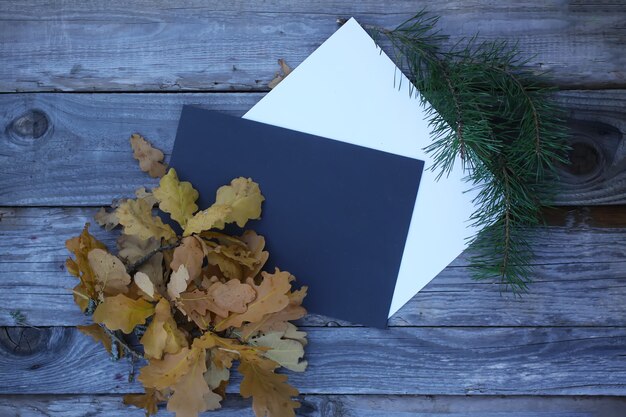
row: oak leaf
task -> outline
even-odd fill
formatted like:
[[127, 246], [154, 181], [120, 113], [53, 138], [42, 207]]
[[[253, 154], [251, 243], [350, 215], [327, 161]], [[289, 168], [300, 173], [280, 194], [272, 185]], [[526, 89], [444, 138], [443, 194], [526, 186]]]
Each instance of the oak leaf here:
[[116, 214], [121, 224], [124, 228], [124, 233], [128, 235], [135, 235], [141, 239], [146, 240], [153, 238], [159, 239], [163, 238], [167, 240], [177, 237], [175, 233], [171, 227], [163, 222], [159, 217], [152, 216], [152, 207], [143, 199], [136, 200], [130, 199], [120, 205], [116, 211]]
[[156, 292], [154, 283], [153, 283], [148, 275], [143, 272], [139, 271], [134, 275], [133, 280], [135, 284], [145, 295], [149, 297], [149, 300], [154, 300], [156, 295], [158, 298], [158, 293]]
[[205, 349], [197, 347], [193, 347], [186, 359], [189, 363], [187, 372], [172, 386], [173, 393], [168, 402], [167, 409], [176, 413], [176, 417], [198, 417], [198, 413], [210, 410], [214, 410], [220, 408], [221, 396], [213, 392], [204, 378], [204, 374], [207, 370], [206, 363], [206, 353]]
[[94, 216], [95, 221], [101, 226], [104, 227], [106, 231], [110, 231], [119, 225], [119, 220], [116, 215], [114, 210], [110, 212], [102, 207]]
[[169, 297], [172, 301], [179, 298], [180, 294], [186, 290], [190, 280], [189, 272], [184, 264], [181, 264], [178, 269], [172, 272], [169, 282], [167, 286], [167, 292]]
[[123, 397], [123, 403], [127, 405], [133, 405], [139, 408], [145, 409], [146, 417], [157, 414], [158, 410], [158, 403], [164, 401], [165, 397], [157, 390], [149, 388], [146, 388], [144, 394], [128, 394]]
[[244, 227], [248, 220], [259, 219], [261, 214], [261, 207], [262, 203], [265, 199], [262, 195], [258, 184], [254, 182], [249, 178], [240, 177], [232, 180], [230, 185], [223, 186], [218, 189], [216, 195], [216, 204], [229, 206], [233, 209], [228, 215], [226, 219], [226, 223], [234, 222], [240, 227]]
[[175, 169], [171, 168], [166, 175], [161, 178], [159, 187], [154, 189], [153, 193], [159, 203], [159, 208], [163, 211], [169, 213], [172, 219], [176, 221], [184, 228], [189, 218], [199, 209], [195, 202], [199, 195], [189, 182], [183, 182], [179, 181]]
[[204, 258], [204, 253], [200, 242], [194, 236], [188, 236], [190, 237], [183, 238], [180, 245], [173, 251], [173, 258], [170, 264], [170, 266], [174, 272], [182, 265], [185, 265], [188, 271], [190, 280], [193, 280], [199, 276], [201, 271]]
[[257, 286], [251, 278], [247, 278], [247, 283], [252, 286], [256, 293], [256, 298], [249, 304], [247, 309], [244, 313], [231, 315], [216, 325], [216, 330], [221, 331], [231, 327], [239, 327], [245, 322], [254, 322], [262, 319], [265, 315], [279, 311], [285, 308], [289, 303], [289, 299], [287, 295], [291, 287], [290, 283], [293, 278], [290, 273], [285, 271], [281, 272], [277, 267], [275, 273], [271, 274], [264, 272], [261, 273], [263, 279], [260, 285]]
[[96, 281], [96, 290], [100, 293], [107, 295], [114, 295], [128, 292], [128, 286], [131, 281], [131, 277], [126, 271], [126, 267], [120, 259], [102, 249], [95, 248], [88, 253], [89, 264], [94, 272]]
[[144, 187], [140, 187], [135, 191], [135, 195], [138, 199], [142, 199], [146, 201], [151, 207], [154, 207], [158, 202], [156, 198], [153, 193], [149, 191]]
[[206, 292], [197, 289], [191, 292], [181, 294], [180, 299], [186, 313], [194, 311], [201, 315], [205, 315], [207, 311], [213, 312], [222, 317], [228, 316], [230, 312], [241, 313], [245, 312], [248, 304], [256, 297], [256, 293], [250, 285], [242, 283], [236, 280], [230, 280], [225, 284], [219, 281], [212, 284]]
[[284, 331], [290, 326], [288, 322], [302, 318], [306, 315], [306, 309], [301, 305], [307, 292], [308, 287], [304, 286], [298, 290], [288, 293], [289, 303], [284, 309], [264, 316], [259, 320], [255, 322], [246, 324], [241, 327], [240, 331], [243, 338], [246, 339], [260, 331], [266, 332], [275, 331]]
[[268, 87], [271, 89], [275, 88], [278, 84], [288, 76], [293, 70], [285, 61], [284, 59], [279, 59], [278, 62], [281, 72], [277, 72], [274, 79], [273, 79], [268, 83]]
[[274, 373], [274, 369], [279, 366], [276, 362], [259, 356], [255, 354], [246, 353], [242, 353], [238, 370], [243, 375], [243, 379], [240, 385], [240, 392], [243, 398], [247, 398], [252, 397], [253, 401], [252, 406], [255, 413], [256, 417], [295, 417], [295, 409], [300, 407], [300, 403], [291, 399], [299, 394], [298, 390], [286, 383], [288, 376]]
[[159, 248], [160, 244], [158, 240], [154, 238], [142, 239], [137, 236], [133, 235], [121, 234], [117, 241], [118, 256], [131, 264], [136, 262], [148, 254]]
[[159, 150], [155, 148], [139, 134], [133, 134], [130, 138], [131, 146], [133, 150], [133, 155], [135, 159], [139, 161], [140, 169], [154, 178], [162, 177], [165, 173], [166, 167], [163, 163], [164, 154]]
[[172, 354], [164, 354], [162, 359], [150, 359], [148, 364], [141, 369], [138, 378], [146, 388], [153, 388], [159, 390], [163, 390], [176, 384], [189, 370], [190, 364], [187, 358], [190, 353], [190, 349], [184, 346], [178, 353]]
[[134, 300], [121, 294], [111, 297], [105, 297], [103, 302], [99, 304], [94, 313], [93, 318], [95, 322], [104, 324], [109, 330], [121, 330], [125, 333], [130, 334], [137, 325], [145, 324], [147, 318], [154, 314], [154, 306], [150, 303], [143, 299]]
[[102, 343], [106, 350], [110, 353], [112, 352], [112, 341], [110, 337], [100, 325], [96, 324], [93, 324], [85, 326], [76, 326], [78, 330], [87, 335], [91, 337], [95, 340]]
[[187, 347], [187, 342], [184, 333], [178, 327], [171, 313], [171, 308], [169, 303], [165, 298], [161, 298], [155, 308], [155, 313], [153, 319], [147, 328], [140, 341], [144, 347], [144, 352], [147, 357], [161, 359], [164, 353], [178, 353], [183, 347]]
[[69, 272], [80, 279], [81, 283], [74, 288], [74, 299], [83, 312], [87, 308], [88, 300], [97, 298], [94, 273], [89, 263], [88, 254], [92, 249], [101, 249], [106, 250], [106, 246], [88, 232], [89, 224], [88, 222], [79, 236], [70, 239], [66, 241], [66, 248], [75, 255], [75, 259], [68, 258], [66, 262], [66, 267]]
[[307, 362], [299, 360], [304, 356], [304, 350], [303, 346], [299, 341], [283, 338], [286, 332], [270, 332], [253, 338], [248, 342], [255, 346], [262, 346], [271, 348], [262, 355], [276, 362], [287, 369], [297, 372], [304, 372], [307, 366]]
[[230, 206], [218, 204], [215, 204], [210, 207], [197, 213], [191, 218], [187, 222], [183, 235], [186, 236], [215, 228], [223, 228], [226, 220], [232, 209]]

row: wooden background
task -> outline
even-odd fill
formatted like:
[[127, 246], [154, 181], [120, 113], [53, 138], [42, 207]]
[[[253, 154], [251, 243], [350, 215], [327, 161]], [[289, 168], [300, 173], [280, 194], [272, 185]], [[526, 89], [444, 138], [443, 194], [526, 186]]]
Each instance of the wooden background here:
[[[556, 95], [569, 114], [572, 166], [562, 168], [561, 208], [547, 212], [548, 224], [534, 231], [535, 271], [531, 293], [520, 299], [500, 292], [498, 286], [469, 279], [466, 252], [391, 318], [389, 330], [370, 329], [313, 315], [300, 322], [310, 334], [307, 373], [289, 376], [302, 393], [300, 416], [409, 416], [502, 417], [626, 416], [626, 371], [626, 205], [626, 5], [623, 1], [497, 0], [453, 1], [307, 0], [189, 1], [0, 1], [0, 327], [0, 378], [0, 416], [142, 416], [142, 411], [121, 405], [121, 394], [141, 390], [137, 383], [127, 383], [128, 363], [112, 363], [103, 350], [73, 328], [87, 321], [72, 303], [70, 292], [75, 280], [64, 270], [64, 241], [91, 219], [96, 207], [130, 194], [147, 179], [137, 168], [127, 144], [130, 133], [139, 131], [167, 153], [171, 151], [181, 104], [196, 104], [239, 116], [264, 96], [281, 57], [295, 67], [337, 29], [336, 18], [354, 16], [363, 23], [393, 27], [424, 6], [441, 17], [441, 30], [455, 41], [478, 31], [480, 39], [511, 39], [531, 58], [531, 68], [552, 71], [553, 82], [563, 90]], [[250, 403], [230, 394], [221, 411], [206, 415], [251, 416]], [[30, 326], [18, 326], [10, 312], [21, 311]], [[96, 228], [97, 236], [112, 244], [112, 238]]]

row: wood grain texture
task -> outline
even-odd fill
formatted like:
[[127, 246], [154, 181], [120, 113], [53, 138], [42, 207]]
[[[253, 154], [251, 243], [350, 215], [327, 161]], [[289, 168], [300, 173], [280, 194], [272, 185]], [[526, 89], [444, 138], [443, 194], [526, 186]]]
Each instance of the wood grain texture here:
[[[535, 397], [521, 396], [504, 398], [500, 397], [445, 396], [317, 395], [303, 395], [298, 399], [302, 404], [296, 415], [304, 417], [504, 417], [615, 417], [626, 408], [626, 399], [613, 397]], [[32, 396], [0, 396], [0, 416], [9, 417], [144, 417], [144, 411], [123, 405], [121, 396], [107, 395], [90, 396], [46, 395]], [[254, 417], [250, 403], [233, 394], [228, 396], [222, 403], [223, 407], [219, 411], [202, 413], [202, 417]], [[161, 408], [156, 417], [170, 417], [174, 415]]]
[[[390, 325], [395, 326], [626, 326], [626, 228], [604, 228], [590, 227], [583, 222], [576, 225], [540, 228], [533, 232], [535, 273], [530, 293], [521, 298], [501, 293], [498, 285], [472, 281], [468, 265], [468, 253], [464, 253], [391, 318]], [[62, 326], [83, 324], [89, 321], [73, 304], [70, 290], [77, 282], [66, 270], [63, 265], [68, 254], [63, 245], [65, 240], [79, 233], [85, 222], [91, 221], [96, 210], [91, 208], [26, 208], [0, 209], [0, 325], [15, 325], [10, 311], [21, 310], [32, 324], [47, 326]], [[90, 230], [114, 251], [116, 232], [109, 233], [94, 224]], [[309, 316], [302, 324], [319, 326], [348, 324], [320, 316]], [[575, 212], [566, 223], [580, 220]]]
[[[331, 394], [484, 395], [626, 395], [626, 328], [395, 328], [384, 330], [365, 328], [303, 328], [309, 335], [306, 358], [310, 362], [305, 374], [289, 373], [289, 379], [302, 393]], [[112, 362], [103, 348], [73, 328], [8, 328], [0, 334], [0, 369], [4, 370], [0, 394], [114, 394], [141, 391], [139, 382], [128, 383], [129, 362]], [[234, 376], [228, 392], [237, 392], [240, 376]]]
[[529, 65], [538, 71], [553, 70], [554, 81], [560, 86], [609, 87], [624, 87], [626, 59], [623, 48], [626, 32], [623, 22], [626, 15], [624, 2], [595, 0], [584, 2], [563, 0], [506, 2], [487, 0], [473, 2], [470, 7], [465, 1], [453, 0], [427, 3], [408, 0], [394, 1], [393, 5], [373, 0], [350, 2], [335, 0], [294, 1], [286, 0], [267, 2], [239, 0], [232, 2], [190, 0], [173, 3], [166, 1], [110, 1], [105, 4], [95, 1], [50, 2], [41, 0], [0, 3], [0, 54], [3, 64], [0, 68], [0, 91], [115, 91], [264, 90], [277, 69], [276, 58], [284, 57], [291, 65], [299, 64], [338, 28], [336, 18], [353, 16], [365, 24], [394, 27], [427, 5], [431, 12], [441, 16], [440, 29], [451, 37], [449, 44], [454, 44], [461, 38], [479, 33], [479, 40], [507, 39], [518, 44], [526, 57], [534, 57]]
[[[128, 139], [131, 133], [139, 131], [169, 156], [172, 149], [182, 104], [191, 104], [240, 116], [262, 98], [262, 93], [228, 94], [182, 94], [14, 94], [0, 95], [0, 182], [0, 206], [46, 205], [63, 206], [108, 205], [112, 199], [130, 196], [137, 187], [158, 183], [139, 170], [130, 150]], [[572, 154], [573, 165], [562, 169], [562, 189], [557, 202], [562, 205], [603, 204], [626, 204], [626, 145], [624, 137], [626, 130], [626, 90], [564, 91], [557, 96], [570, 113], [571, 141], [576, 150]]]

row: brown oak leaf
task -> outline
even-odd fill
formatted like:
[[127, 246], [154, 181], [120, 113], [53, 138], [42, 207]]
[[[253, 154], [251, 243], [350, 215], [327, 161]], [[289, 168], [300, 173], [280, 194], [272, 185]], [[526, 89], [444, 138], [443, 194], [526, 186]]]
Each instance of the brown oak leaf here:
[[145, 409], [146, 417], [157, 414], [158, 410], [158, 403], [165, 401], [165, 397], [157, 390], [149, 388], [146, 388], [144, 394], [128, 394], [123, 397], [123, 403], [127, 405], [133, 405], [139, 408]]
[[154, 147], [140, 135], [135, 133], [136, 134], [131, 135], [130, 140], [134, 158], [139, 161], [140, 169], [154, 178], [162, 177], [165, 173], [166, 167], [163, 162], [164, 154], [159, 150]]
[[128, 292], [128, 286], [131, 281], [131, 277], [126, 271], [126, 267], [120, 259], [102, 249], [98, 248], [91, 250], [88, 254], [89, 263], [95, 275], [96, 285], [96, 292], [108, 295], [114, 295]]
[[243, 313], [239, 314], [235, 313], [220, 322], [215, 326], [217, 331], [222, 331], [232, 326], [239, 327], [245, 322], [254, 322], [262, 319], [265, 315], [279, 311], [285, 308], [289, 303], [289, 299], [287, 294], [291, 288], [290, 282], [294, 279], [289, 272], [277, 270], [272, 274], [265, 272], [261, 273], [263, 279], [260, 285], [257, 286], [251, 278], [247, 278], [247, 283], [252, 286], [257, 294], [255, 300], [248, 305], [247, 310]]
[[165, 298], [161, 298], [155, 308], [155, 313], [152, 321], [146, 330], [140, 341], [144, 347], [145, 355], [148, 357], [160, 359], [162, 358], [163, 353], [177, 353], [184, 347], [188, 346], [184, 333], [178, 329], [178, 327], [172, 316], [169, 302]]
[[182, 239], [181, 244], [174, 250], [172, 259], [170, 266], [174, 272], [183, 264], [186, 266], [189, 276], [189, 280], [193, 280], [199, 276], [201, 271], [204, 258], [204, 253], [201, 244], [196, 237], [190, 236]]
[[143, 299], [134, 300], [121, 294], [111, 297], [105, 297], [103, 302], [99, 304], [94, 313], [93, 318], [95, 322], [104, 324], [109, 330], [120, 330], [127, 334], [131, 333], [136, 326], [145, 323], [147, 318], [154, 314], [154, 305]]

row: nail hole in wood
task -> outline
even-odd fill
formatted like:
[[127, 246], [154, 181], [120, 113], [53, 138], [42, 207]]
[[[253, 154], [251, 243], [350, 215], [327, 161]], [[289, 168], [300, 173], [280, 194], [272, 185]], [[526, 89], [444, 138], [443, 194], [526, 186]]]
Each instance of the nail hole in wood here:
[[47, 115], [42, 111], [32, 109], [34, 110], [29, 110], [14, 120], [9, 129], [17, 136], [23, 139], [37, 139], [43, 136], [49, 128], [49, 121]]

